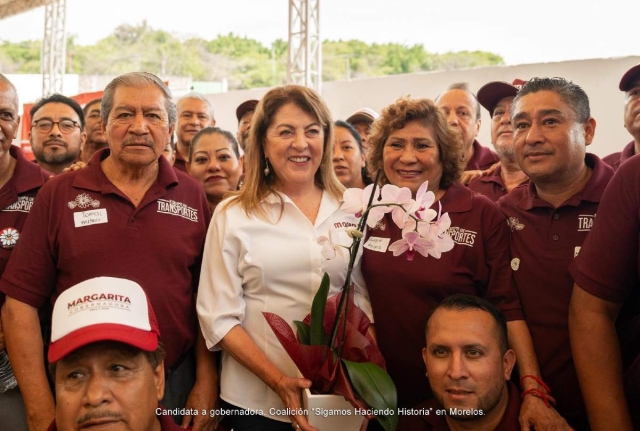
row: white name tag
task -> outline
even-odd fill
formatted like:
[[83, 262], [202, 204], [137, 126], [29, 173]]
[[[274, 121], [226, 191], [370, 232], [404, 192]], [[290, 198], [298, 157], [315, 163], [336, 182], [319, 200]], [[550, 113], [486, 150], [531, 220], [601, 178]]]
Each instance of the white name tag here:
[[104, 207], [100, 209], [91, 210], [80, 212], [75, 212], [74, 217], [75, 227], [82, 227], [97, 224], [102, 224], [108, 222], [107, 211]]
[[365, 248], [374, 251], [383, 253], [387, 251], [388, 245], [389, 247], [390, 238], [370, 237], [363, 246]]

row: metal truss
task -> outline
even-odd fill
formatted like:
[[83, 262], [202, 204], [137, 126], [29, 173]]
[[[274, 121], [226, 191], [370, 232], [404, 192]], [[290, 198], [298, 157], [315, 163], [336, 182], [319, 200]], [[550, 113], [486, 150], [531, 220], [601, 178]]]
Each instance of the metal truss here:
[[319, 5], [320, 0], [289, 0], [289, 28], [288, 61], [288, 82], [307, 86], [320, 93], [322, 80], [322, 45], [320, 36]]
[[63, 93], [63, 81], [65, 72], [66, 56], [66, 0], [57, 0], [45, 6], [45, 24], [41, 58], [41, 64], [43, 80], [42, 91], [43, 96], [47, 96], [55, 93]]

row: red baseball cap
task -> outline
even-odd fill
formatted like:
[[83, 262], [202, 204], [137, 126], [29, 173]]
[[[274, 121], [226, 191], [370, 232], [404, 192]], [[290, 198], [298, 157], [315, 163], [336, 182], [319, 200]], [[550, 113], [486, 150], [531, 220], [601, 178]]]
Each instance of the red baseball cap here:
[[519, 91], [526, 82], [520, 79], [514, 79], [512, 83], [501, 81], [493, 81], [486, 84], [479, 89], [477, 93], [477, 98], [480, 104], [493, 116], [493, 111], [501, 99], [508, 97], [515, 97]]
[[629, 69], [629, 70], [623, 75], [619, 84], [619, 89], [626, 92], [631, 88], [633, 84], [640, 76], [640, 64], [639, 64]]
[[53, 364], [79, 348], [96, 342], [107, 341], [121, 342], [151, 353], [157, 349], [159, 341], [159, 330], [156, 318], [147, 296], [140, 285], [130, 280], [110, 277], [99, 277], [84, 281], [64, 291], [58, 298], [53, 309], [51, 342], [48, 353], [48, 361]]
[[242, 118], [246, 113], [250, 112], [255, 111], [256, 108], [259, 102], [258, 100], [255, 100], [251, 99], [253, 100], [248, 100], [242, 103], [237, 107], [236, 111], [236, 115], [238, 122], [240, 122]]

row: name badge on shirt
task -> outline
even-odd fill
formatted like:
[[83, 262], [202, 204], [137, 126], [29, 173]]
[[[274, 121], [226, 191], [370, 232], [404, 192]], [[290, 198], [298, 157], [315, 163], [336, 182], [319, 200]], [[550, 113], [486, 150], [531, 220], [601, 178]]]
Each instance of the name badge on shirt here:
[[383, 253], [387, 251], [388, 245], [389, 247], [390, 238], [371, 237], [364, 243], [363, 247], [370, 250]]
[[74, 212], [74, 219], [75, 227], [81, 227], [99, 224], [107, 223], [108, 221], [106, 208], [99, 209], [91, 210], [80, 212]]

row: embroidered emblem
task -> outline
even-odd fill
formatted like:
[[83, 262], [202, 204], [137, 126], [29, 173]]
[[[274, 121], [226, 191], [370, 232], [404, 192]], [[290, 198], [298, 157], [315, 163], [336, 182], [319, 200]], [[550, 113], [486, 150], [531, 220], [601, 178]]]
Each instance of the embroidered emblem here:
[[578, 218], [578, 229], [576, 229], [580, 232], [589, 232], [593, 226], [596, 214], [592, 215], [579, 215]]
[[74, 201], [67, 202], [70, 209], [80, 208], [81, 209], [85, 209], [90, 207], [97, 208], [100, 206], [100, 200], [92, 199], [88, 194], [84, 193], [77, 196]]
[[20, 234], [18, 230], [14, 228], [4, 228], [0, 233], [0, 246], [4, 249], [10, 249], [14, 248], [18, 241], [20, 236]]
[[507, 221], [507, 223], [511, 229], [513, 231], [512, 232], [521, 230], [525, 227], [524, 226], [516, 217], [510, 217]]
[[511, 261], [511, 266], [512, 270], [516, 271], [519, 269], [520, 263], [520, 259], [518, 258], [513, 258]]
[[371, 229], [374, 230], [386, 230], [386, 224], [383, 218]]

